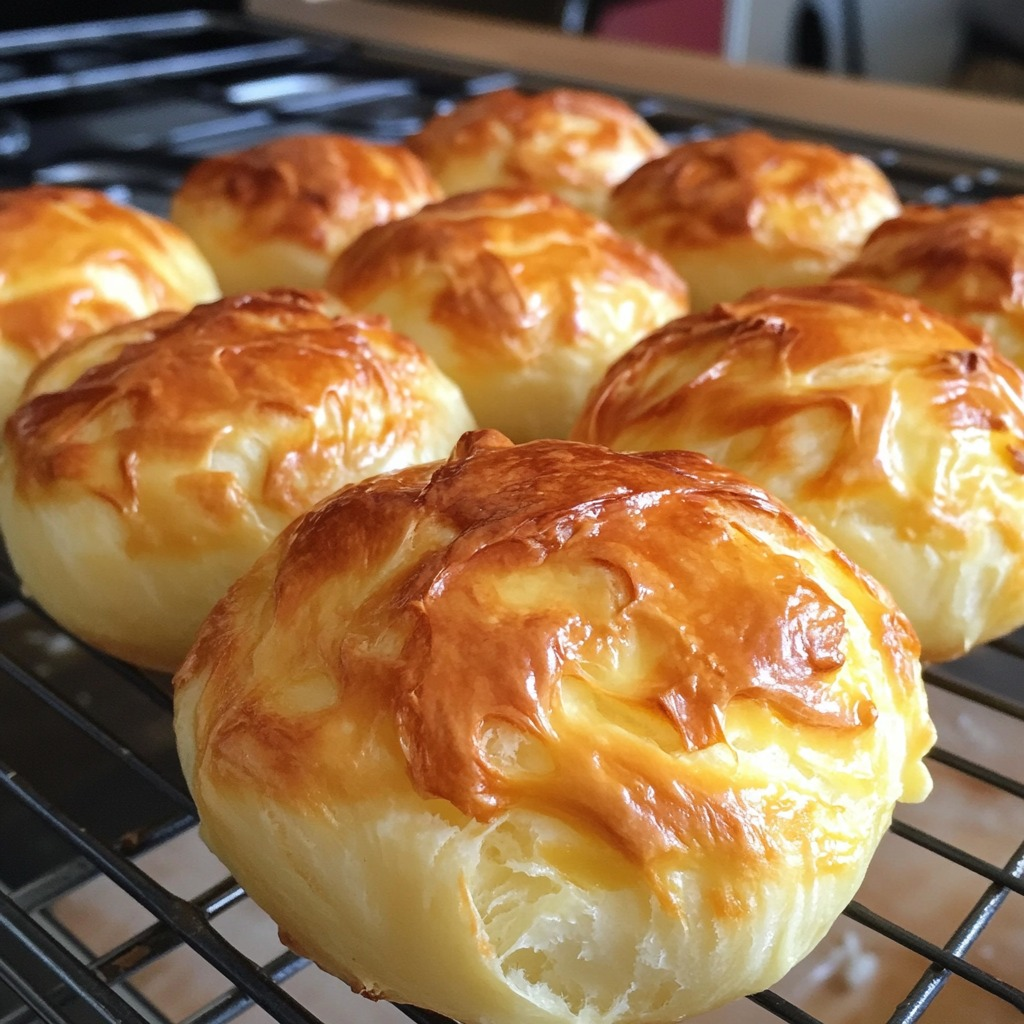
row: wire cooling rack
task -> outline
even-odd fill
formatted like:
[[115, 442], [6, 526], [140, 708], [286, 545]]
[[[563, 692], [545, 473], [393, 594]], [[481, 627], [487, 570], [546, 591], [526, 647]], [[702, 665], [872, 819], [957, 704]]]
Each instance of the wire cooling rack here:
[[[361, 1001], [278, 944], [273, 928], [196, 839], [196, 817], [173, 752], [169, 681], [96, 653], [69, 637], [22, 597], [12, 572], [0, 570], [0, 1024], [222, 1024], [238, 1018], [296, 1024], [331, 1021], [441, 1020], [428, 1012]], [[462, 98], [507, 85], [551, 84], [504, 69], [449, 69], [334, 38], [288, 34], [249, 18], [184, 12], [0, 34], [0, 188], [38, 182], [84, 185], [162, 215], [186, 167], [202, 156], [293, 132], [331, 130], [383, 141], [398, 140]], [[776, 987], [706, 1019], [729, 1024], [781, 1020], [796, 1024], [1004, 1023], [1024, 1013], [1024, 642], [1015, 635], [926, 674], [941, 741], [929, 757], [937, 791], [923, 806], [900, 809], [859, 894], [818, 950]], [[947, 203], [1024, 192], [1024, 167], [970, 162], [950, 154], [909, 150], [885, 140], [832, 136], [827, 141], [864, 153], [884, 167], [905, 200]], [[722, 133], [752, 124], [742, 113], [703, 109], [658, 96], [626, 96], [671, 142]], [[758, 119], [756, 123], [781, 134], [820, 138], [822, 133]]]

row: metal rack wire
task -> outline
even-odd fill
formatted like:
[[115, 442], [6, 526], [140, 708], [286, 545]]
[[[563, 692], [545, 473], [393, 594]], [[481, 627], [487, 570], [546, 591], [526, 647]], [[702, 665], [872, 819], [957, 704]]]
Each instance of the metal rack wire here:
[[[186, 896], [146, 867], [148, 856], [192, 835], [196, 818], [172, 750], [169, 682], [96, 653], [64, 634], [22, 595], [10, 570], [0, 573], [0, 1024], [179, 1024], [224, 1024], [258, 1007], [282, 1024], [315, 1024], [319, 1014], [288, 988], [307, 965], [281, 947], [262, 958], [249, 954], [220, 925], [249, 901], [232, 879], [221, 876]], [[54, 181], [103, 188], [116, 197], [162, 214], [183, 170], [199, 156], [288, 132], [329, 129], [377, 139], [398, 139], [461, 97], [521, 81], [513, 72], [483, 68], [453, 70], [333, 39], [286, 35], [252, 20], [189, 12], [0, 34], [0, 186]], [[931, 667], [926, 676], [933, 696], [954, 704], [953, 718], [984, 714], [986, 734], [1007, 736], [1000, 765], [966, 747], [938, 747], [930, 756], [936, 771], [970, 786], [975, 799], [999, 798], [1000, 824], [1016, 846], [997, 855], [977, 851], [934, 828], [900, 816], [889, 834], [904, 859], [914, 850], [960, 871], [969, 906], [943, 913], [938, 935], [904, 922], [904, 907], [858, 899], [844, 913], [847, 924], [875, 937], [881, 948], [914, 954], [895, 1003], [874, 1007], [872, 1020], [901, 1024], [953, 1020], [940, 1007], [949, 980], [987, 998], [976, 1020], [1024, 1014], [1024, 956], [974, 956], [988, 944], [999, 916], [1024, 908], [1024, 775], [1008, 747], [1024, 741], [1024, 704], [1016, 698], [1024, 673], [1024, 639], [1010, 636], [957, 664]], [[973, 164], [950, 154], [907, 151], [884, 140], [833, 138], [837, 144], [866, 153], [884, 166], [904, 198], [945, 202], [1024, 192], [1024, 168]], [[137, 981], [182, 950], [190, 950], [218, 976], [216, 991], [199, 1006], [174, 1014], [155, 1002]], [[70, 924], [63, 905], [104, 877], [145, 919], [97, 951], [85, 928]], [[728, 131], [750, 122], [737, 112], [700, 109], [662, 97], [630, 96], [636, 107], [672, 140]], [[801, 1024], [832, 1024], [831, 1010], [809, 1010], [797, 989], [784, 985], [749, 999], [761, 1019]], [[436, 1024], [441, 1019], [413, 1007], [400, 1008], [415, 1021]], [[781, 134], [819, 136], [795, 126], [761, 122]], [[104, 916], [103, 899], [88, 912]]]

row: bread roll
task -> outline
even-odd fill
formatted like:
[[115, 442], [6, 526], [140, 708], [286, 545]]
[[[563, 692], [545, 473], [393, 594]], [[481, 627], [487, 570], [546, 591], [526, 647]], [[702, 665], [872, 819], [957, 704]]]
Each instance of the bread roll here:
[[0, 468], [0, 520], [11, 558], [27, 590], [63, 627], [104, 651], [147, 667], [170, 670], [178, 667], [204, 615], [290, 519], [336, 488], [372, 473], [437, 457], [473, 422], [456, 388], [417, 347], [376, 318], [335, 317], [329, 304], [316, 295], [284, 291], [225, 299], [178, 318], [163, 314], [85, 341], [41, 368], [31, 394], [6, 424], [7, 457]]
[[754, 287], [796, 285], [823, 281], [855, 255], [870, 230], [900, 212], [899, 200], [885, 175], [866, 159], [822, 144], [777, 139], [756, 130], [678, 145], [665, 156], [644, 165], [613, 191], [606, 214], [613, 226], [663, 255], [690, 284], [692, 308], [700, 312], [717, 302], [735, 299]]
[[421, 344], [461, 388], [480, 425], [498, 428], [517, 441], [566, 435], [588, 392], [610, 363], [638, 339], [688, 309], [686, 286], [660, 257], [619, 236], [603, 222], [547, 193], [499, 188], [458, 196], [430, 206], [412, 217], [369, 230], [340, 256], [328, 276], [327, 288], [353, 309], [384, 313], [401, 330]]
[[743, 299], [666, 325], [616, 364], [594, 392], [573, 436], [623, 449], [693, 448], [749, 476], [801, 513], [891, 590], [919, 633], [925, 659], [942, 661], [1024, 623], [1024, 377], [977, 329], [928, 310], [915, 300], [853, 281], [798, 288], [756, 291]]
[[921, 800], [931, 785], [922, 757], [933, 741], [912, 631], [883, 592], [764, 492], [691, 452], [626, 455], [559, 440], [512, 446], [492, 431], [465, 437], [449, 461], [384, 475], [342, 490], [292, 526], [215, 608], [174, 683], [178, 749], [208, 844], [280, 926], [286, 943], [369, 996], [411, 1002], [470, 1024], [671, 1022], [774, 982], [815, 944], [852, 896], [898, 799]]
[[988, 332], [998, 350], [1024, 368], [1024, 220], [1024, 195], [968, 205], [939, 208], [919, 205], [906, 207], [899, 216], [880, 225], [871, 233], [858, 257], [836, 275], [845, 278], [858, 278], [916, 297], [936, 310], [971, 321]]
[[207, 158], [194, 166], [173, 198], [171, 217], [192, 236], [210, 261], [226, 294], [274, 287], [321, 288], [334, 256], [368, 227], [416, 212], [425, 204], [441, 198], [442, 192], [420, 160], [403, 146], [378, 144], [329, 133], [283, 137], [237, 152]]
[[142, 211], [117, 205], [100, 192], [75, 188], [34, 186], [0, 191], [0, 421], [9, 415], [30, 372], [43, 358], [63, 344], [164, 309], [184, 310], [219, 297], [212, 270], [190, 240], [176, 226]]
[[528, 95], [513, 89], [498, 90], [466, 101], [431, 120], [406, 144], [423, 158], [448, 195], [496, 187], [520, 187], [548, 191], [596, 215], [602, 216], [610, 190], [640, 165], [665, 153], [668, 146], [646, 121], [621, 100], [598, 92], [561, 88]]

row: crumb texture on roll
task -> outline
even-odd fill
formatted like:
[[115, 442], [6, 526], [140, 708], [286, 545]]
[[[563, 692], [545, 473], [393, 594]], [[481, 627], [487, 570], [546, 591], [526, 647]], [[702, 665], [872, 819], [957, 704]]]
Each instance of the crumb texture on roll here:
[[101, 192], [76, 188], [34, 186], [0, 191], [0, 418], [5, 418], [14, 407], [26, 378], [39, 361], [66, 343], [164, 309], [184, 311], [198, 303], [212, 301], [220, 295], [212, 272], [198, 249], [179, 228], [150, 214], [114, 203]]
[[416, 346], [377, 318], [340, 317], [325, 295], [280, 291], [237, 297], [198, 307], [183, 317], [164, 313], [86, 340], [44, 363], [6, 429], [7, 456], [0, 470], [0, 521], [11, 558], [28, 592], [65, 628], [105, 651], [149, 667], [172, 670], [179, 665], [204, 615], [286, 524], [329, 492], [367, 475], [441, 456], [473, 422], [457, 389]]
[[989, 200], [983, 203], [942, 208], [921, 205], [907, 206], [899, 216], [882, 224], [871, 233], [856, 260], [839, 271], [838, 277], [862, 279], [915, 297], [934, 309], [969, 320], [989, 333], [997, 349], [1022, 368], [1024, 364], [1024, 195]]
[[820, 938], [854, 893], [897, 800], [922, 800], [931, 786], [922, 758], [933, 742], [912, 629], [884, 591], [766, 493], [694, 453], [619, 454], [594, 446], [550, 440], [514, 446], [494, 431], [463, 437], [450, 459], [373, 478], [341, 490], [294, 523], [213, 610], [174, 683], [178, 748], [208, 844], [279, 925], [288, 944], [367, 995], [414, 1003], [472, 1024], [671, 1022], [773, 983]]
[[404, 146], [374, 143], [341, 135], [324, 133], [282, 137], [247, 149], [203, 159], [191, 169], [172, 201], [171, 219], [189, 233], [208, 258], [226, 294], [274, 287], [321, 288], [333, 258], [368, 227], [413, 213], [443, 195], [439, 187], [420, 159]]
[[525, 187], [551, 192], [592, 213], [602, 216], [610, 190], [642, 164], [665, 153], [667, 145], [641, 116], [619, 99], [599, 92], [562, 88], [531, 94], [508, 88], [463, 101], [451, 111], [434, 117], [406, 143], [424, 159], [448, 196], [493, 187]]
[[327, 288], [353, 310], [380, 312], [425, 348], [461, 388], [478, 422], [520, 441], [566, 435], [589, 390], [611, 363], [642, 336], [688, 310], [687, 287], [660, 256], [617, 234], [606, 223], [547, 193], [515, 189], [496, 189], [456, 196], [431, 206], [408, 218], [369, 230], [340, 256], [328, 276]]
[[855, 256], [871, 229], [900, 211], [899, 199], [885, 175], [867, 159], [823, 144], [778, 139], [757, 130], [680, 144], [663, 157], [645, 164], [612, 192], [606, 216], [614, 227], [664, 255], [690, 285], [693, 309], [700, 312], [717, 302], [735, 299], [755, 287], [797, 285], [823, 281]]
[[853, 280], [823, 285], [753, 292], [742, 300], [670, 323], [619, 360], [596, 389], [572, 436], [622, 449], [693, 448], [749, 476], [805, 516], [891, 590], [919, 633], [926, 660], [943, 660], [1024, 624], [1024, 375], [994, 350], [982, 331], [930, 310], [913, 299]]

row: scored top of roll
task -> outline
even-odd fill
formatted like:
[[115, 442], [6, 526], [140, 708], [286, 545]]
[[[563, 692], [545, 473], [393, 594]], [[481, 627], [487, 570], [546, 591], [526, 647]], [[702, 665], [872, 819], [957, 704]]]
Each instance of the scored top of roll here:
[[164, 309], [185, 310], [220, 295], [213, 273], [197, 247], [177, 226], [140, 210], [116, 204], [101, 192], [79, 188], [34, 186], [21, 189], [0, 190], [0, 419], [10, 412], [28, 373], [44, 357], [66, 343]]
[[753, 291], [741, 299], [671, 323], [639, 343], [613, 366], [593, 392], [572, 436], [622, 449], [693, 448], [745, 474], [807, 517], [891, 589], [919, 632], [928, 661], [952, 657], [1024, 623], [1024, 377], [974, 326], [932, 310], [913, 299], [854, 279], [817, 285]]
[[944, 207], [911, 205], [904, 208], [900, 215], [879, 225], [867, 239], [855, 260], [839, 270], [836, 277], [860, 279], [907, 294], [948, 315], [966, 318], [989, 332], [998, 350], [1024, 368], [1024, 195], [993, 199], [983, 203]]
[[662, 257], [614, 231], [607, 223], [553, 195], [536, 189], [496, 188], [458, 195], [428, 206], [413, 216], [368, 230], [339, 256], [328, 275], [326, 287], [352, 309], [385, 313], [397, 327], [423, 346], [462, 390], [480, 425], [497, 428], [517, 441], [566, 435], [590, 388], [613, 359], [648, 332], [688, 309], [688, 288]]
[[507, 186], [530, 187], [551, 192], [595, 214], [602, 215], [610, 189], [629, 175], [637, 166], [666, 152], [667, 145], [643, 118], [618, 98], [594, 91], [560, 88], [529, 95], [514, 89], [500, 90], [464, 101], [449, 112], [433, 118], [406, 143], [426, 161], [448, 195], [486, 188]]
[[886, 593], [764, 491], [694, 453], [616, 453], [594, 446], [547, 439], [515, 446], [492, 431], [464, 436], [449, 459], [373, 478], [340, 491], [293, 524], [215, 608], [175, 681], [175, 725], [182, 762], [209, 844], [278, 924], [288, 944], [363, 992], [490, 1024], [670, 1022], [772, 983], [819, 938], [852, 896], [898, 799], [921, 800], [931, 785], [922, 757], [933, 741], [913, 633]]
[[273, 287], [320, 288], [333, 257], [368, 227], [413, 213], [427, 203], [441, 198], [441, 190], [419, 158], [403, 146], [375, 143], [338, 134], [323, 133], [285, 136], [245, 149], [208, 158], [194, 165], [172, 199], [171, 218], [191, 235], [210, 260], [226, 293]]
[[338, 487], [376, 472], [440, 456], [473, 422], [457, 388], [416, 345], [378, 317], [340, 315], [339, 305], [323, 294], [279, 290], [230, 297], [183, 314], [163, 313], [81, 341], [43, 363], [27, 385], [27, 398], [8, 421], [5, 436], [7, 458], [0, 467], [0, 518], [11, 559], [28, 592], [67, 629], [108, 652], [151, 667], [176, 669], [205, 613], [289, 520]]
[[690, 284], [695, 312], [737, 298], [753, 287], [795, 285], [821, 281], [854, 256], [867, 234], [880, 222], [899, 213], [900, 202], [888, 178], [866, 158], [824, 144], [777, 138], [757, 130], [681, 143], [664, 156], [642, 166], [612, 192], [606, 216], [617, 229], [661, 253]]

